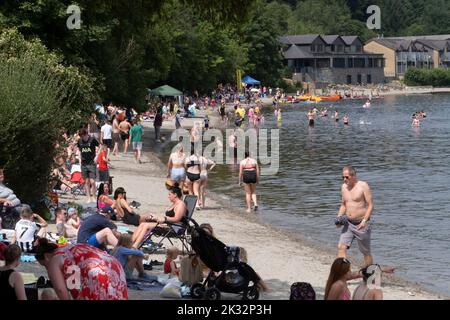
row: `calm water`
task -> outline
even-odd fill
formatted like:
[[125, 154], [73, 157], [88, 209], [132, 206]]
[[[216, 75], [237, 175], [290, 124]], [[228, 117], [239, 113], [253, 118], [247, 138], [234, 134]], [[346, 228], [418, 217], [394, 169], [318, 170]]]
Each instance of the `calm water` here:
[[[283, 117], [280, 136], [280, 169], [278, 175], [263, 177], [258, 189], [262, 209], [260, 215], [266, 221], [307, 237], [328, 248], [336, 248], [340, 233], [332, 223], [339, 207], [342, 167], [348, 163], [357, 168], [359, 180], [368, 181], [373, 193], [375, 209], [373, 214], [372, 249], [376, 262], [397, 267], [397, 274], [440, 292], [450, 294], [450, 164], [448, 157], [450, 153], [450, 95], [422, 95], [420, 96], [392, 97], [373, 101], [371, 109], [364, 109], [362, 101], [346, 101], [313, 105], [290, 105], [283, 107]], [[229, 197], [233, 205], [244, 207], [244, 191], [235, 188], [238, 174], [237, 167], [219, 166], [211, 176], [210, 188]], [[337, 109], [341, 119], [337, 125], [331, 117], [332, 111], [327, 118], [317, 118], [315, 128], [308, 128], [305, 113], [314, 106], [320, 109], [327, 106], [329, 110]], [[427, 116], [419, 128], [411, 128], [411, 115], [418, 110], [426, 110]], [[265, 109], [266, 128], [277, 128], [271, 106]], [[345, 112], [350, 116], [350, 126], [344, 127], [341, 120]], [[350, 253], [361, 257], [355, 241]]]

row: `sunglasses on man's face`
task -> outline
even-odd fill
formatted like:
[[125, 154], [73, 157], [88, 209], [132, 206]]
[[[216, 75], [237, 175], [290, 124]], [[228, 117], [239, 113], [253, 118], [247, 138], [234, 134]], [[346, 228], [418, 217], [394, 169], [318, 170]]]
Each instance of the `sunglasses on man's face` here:
[[341, 177], [345, 180], [346, 179], [350, 179], [350, 176], [343, 176]]

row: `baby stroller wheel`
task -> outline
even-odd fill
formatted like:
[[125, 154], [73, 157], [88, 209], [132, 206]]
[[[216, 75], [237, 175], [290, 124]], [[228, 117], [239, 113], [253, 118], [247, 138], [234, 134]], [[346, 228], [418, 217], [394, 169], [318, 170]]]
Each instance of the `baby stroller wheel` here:
[[246, 288], [243, 293], [243, 297], [242, 300], [258, 300], [259, 298], [259, 291], [257, 285], [253, 285], [253, 286]]
[[191, 288], [191, 297], [194, 299], [201, 299], [204, 297], [205, 293], [205, 289], [201, 283], [195, 283]]
[[214, 301], [216, 300], [220, 300], [221, 296], [221, 294], [219, 290], [215, 288], [210, 288], [206, 290], [205, 295], [205, 299], [208, 300]]

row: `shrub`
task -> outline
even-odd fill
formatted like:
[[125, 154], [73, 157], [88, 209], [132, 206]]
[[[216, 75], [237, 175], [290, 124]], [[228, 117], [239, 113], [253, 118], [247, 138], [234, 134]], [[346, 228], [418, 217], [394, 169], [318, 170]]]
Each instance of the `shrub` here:
[[450, 86], [450, 70], [438, 69], [421, 69], [411, 68], [406, 72], [404, 81], [406, 85], [413, 86], [430, 86], [439, 87]]

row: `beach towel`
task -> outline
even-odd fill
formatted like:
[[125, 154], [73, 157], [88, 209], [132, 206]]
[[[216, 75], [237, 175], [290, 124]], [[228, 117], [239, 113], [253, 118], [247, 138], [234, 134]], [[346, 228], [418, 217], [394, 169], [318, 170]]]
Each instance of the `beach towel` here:
[[158, 281], [156, 275], [153, 280], [151, 276], [150, 275], [149, 279], [138, 279], [140, 278], [127, 279], [127, 285], [128, 289], [133, 290], [144, 291], [158, 293], [161, 291], [164, 286], [164, 285], [159, 282]]

